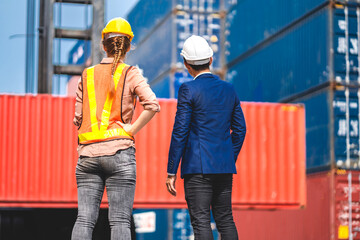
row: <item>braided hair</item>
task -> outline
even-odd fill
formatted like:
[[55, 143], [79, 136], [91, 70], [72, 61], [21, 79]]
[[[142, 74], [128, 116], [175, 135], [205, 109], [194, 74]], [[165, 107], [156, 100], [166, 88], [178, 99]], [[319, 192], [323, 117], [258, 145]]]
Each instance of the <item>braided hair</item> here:
[[[113, 77], [116, 70], [117, 66], [120, 62], [121, 59], [125, 56], [127, 52], [130, 47], [130, 41], [128, 37], [124, 36], [116, 36], [114, 37], [108, 38], [103, 40], [103, 44], [108, 56], [109, 57], [113, 57], [114, 59], [112, 67], [112, 77]], [[115, 94], [115, 90], [114, 81], [110, 81], [109, 91], [112, 96]]]

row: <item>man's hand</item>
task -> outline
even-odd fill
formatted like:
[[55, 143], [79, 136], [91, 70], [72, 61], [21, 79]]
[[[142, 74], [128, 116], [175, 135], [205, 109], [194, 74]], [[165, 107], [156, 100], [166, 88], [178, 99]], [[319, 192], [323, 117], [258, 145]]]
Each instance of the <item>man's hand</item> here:
[[176, 183], [176, 175], [168, 175], [166, 181], [167, 191], [168, 189], [169, 193], [173, 195], [174, 196], [176, 196], [175, 181]]

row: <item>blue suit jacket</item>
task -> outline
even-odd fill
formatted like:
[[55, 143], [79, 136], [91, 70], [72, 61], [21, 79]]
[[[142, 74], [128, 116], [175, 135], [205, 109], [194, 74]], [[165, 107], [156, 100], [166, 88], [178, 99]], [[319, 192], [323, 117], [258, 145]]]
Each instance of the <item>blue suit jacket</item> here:
[[179, 90], [178, 97], [177, 111], [174, 125], [169, 153], [168, 166], [167, 171], [171, 174], [176, 174], [181, 159], [181, 178], [185, 174], [205, 174], [236, 173], [235, 163], [243, 143], [246, 132], [246, 128], [244, 116], [241, 108], [239, 99], [231, 83], [220, 80], [217, 76], [207, 73], [199, 76], [193, 81], [182, 84]]

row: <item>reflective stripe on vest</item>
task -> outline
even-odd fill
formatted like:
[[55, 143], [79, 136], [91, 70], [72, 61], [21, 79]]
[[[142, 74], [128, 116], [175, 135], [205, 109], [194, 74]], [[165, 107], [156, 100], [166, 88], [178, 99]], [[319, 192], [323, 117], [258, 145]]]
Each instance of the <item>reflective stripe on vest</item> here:
[[[84, 133], [78, 135], [80, 143], [92, 141], [97, 140], [104, 140], [110, 138], [122, 137], [129, 138], [133, 139], [133, 137], [121, 128], [116, 128], [107, 130], [109, 124], [109, 120], [111, 112], [112, 105], [114, 98], [109, 92], [107, 96], [102, 113], [101, 119], [100, 130], [99, 128], [98, 121], [96, 115], [97, 108], [95, 91], [94, 80], [94, 67], [87, 68], [87, 88], [89, 101], [91, 126], [92, 132], [88, 132]], [[116, 90], [124, 68], [128, 65], [124, 64], [120, 64], [117, 68], [114, 74], [113, 78], [116, 92]]]

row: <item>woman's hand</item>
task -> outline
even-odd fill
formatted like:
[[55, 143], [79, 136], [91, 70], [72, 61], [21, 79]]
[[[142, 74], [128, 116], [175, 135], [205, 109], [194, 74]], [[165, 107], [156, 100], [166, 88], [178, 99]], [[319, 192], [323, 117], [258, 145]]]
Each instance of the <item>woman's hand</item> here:
[[132, 131], [132, 125], [130, 124], [125, 124], [121, 122], [118, 123], [121, 125], [125, 132], [132, 136], [134, 136], [134, 133]]
[[119, 123], [126, 132], [132, 136], [133, 136], [149, 122], [156, 113], [156, 112], [149, 110], [144, 110], [133, 124], [126, 124], [119, 122]]

